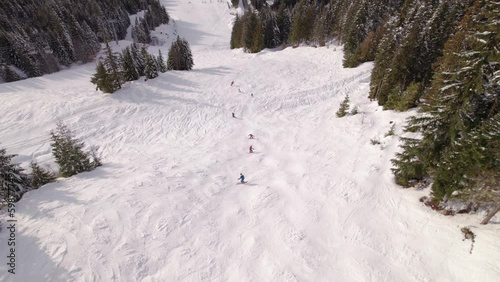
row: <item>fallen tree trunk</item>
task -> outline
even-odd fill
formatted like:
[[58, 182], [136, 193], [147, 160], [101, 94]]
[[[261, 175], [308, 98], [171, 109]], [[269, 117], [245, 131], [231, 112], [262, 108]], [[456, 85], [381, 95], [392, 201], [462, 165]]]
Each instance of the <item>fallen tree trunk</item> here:
[[486, 216], [481, 223], [481, 224], [486, 225], [497, 212], [500, 211], [500, 203], [498, 203], [495, 209], [494, 207]]

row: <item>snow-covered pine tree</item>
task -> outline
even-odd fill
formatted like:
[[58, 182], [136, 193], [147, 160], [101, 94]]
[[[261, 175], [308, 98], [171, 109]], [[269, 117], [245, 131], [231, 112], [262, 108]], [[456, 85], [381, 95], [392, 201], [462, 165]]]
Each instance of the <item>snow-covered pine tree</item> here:
[[275, 48], [281, 44], [280, 32], [277, 21], [276, 15], [270, 8], [266, 8], [261, 11], [261, 16], [263, 39], [263, 44], [264, 48]]
[[257, 12], [250, 10], [244, 15], [243, 20], [244, 21], [243, 28], [243, 35], [242, 33], [244, 47], [246, 52], [251, 52], [252, 49], [254, 45], [254, 41], [256, 37], [256, 33], [257, 25], [259, 24]]
[[282, 43], [287, 43], [288, 41], [289, 36], [291, 27], [292, 19], [292, 13], [290, 9], [286, 6], [285, 1], [281, 0], [280, 3], [277, 14], [276, 18], [277, 24], [279, 31], [279, 37], [280, 35], [279, 41]]
[[138, 45], [136, 43], [132, 43], [130, 49], [131, 55], [134, 62], [134, 64], [139, 75], [139, 76], [143, 76], [145, 75], [144, 71], [145, 67], [145, 60], [143, 56], [143, 54], [139, 49]]
[[147, 54], [146, 57], [145, 74], [147, 79], [152, 79], [158, 77], [158, 74], [157, 65], [155, 61], [155, 58], [149, 54]]
[[92, 76], [91, 81], [92, 83], [96, 85], [96, 90], [100, 90], [105, 93], [113, 93], [112, 82], [109, 75], [108, 74], [104, 65], [103, 62], [99, 61], [96, 67], [96, 73]]
[[151, 41], [150, 33], [149, 28], [146, 22], [147, 21], [142, 18], [136, 18], [135, 23], [132, 29], [132, 37], [134, 41], [134, 43], [140, 43], [149, 44]]
[[250, 0], [253, 7], [258, 10], [261, 10], [262, 8], [267, 6], [267, 4], [266, 0]]
[[311, 3], [307, 0], [300, 0], [295, 6], [293, 10], [293, 14], [290, 33], [289, 38], [289, 42], [292, 44], [297, 45], [303, 42], [308, 42], [312, 37], [312, 31], [314, 23], [315, 17], [315, 5]]
[[178, 36], [176, 40], [172, 44], [168, 54], [167, 65], [167, 70], [191, 70], [194, 64], [192, 54], [188, 42], [184, 39], [182, 39]]
[[3, 65], [1, 70], [0, 75], [4, 80], [6, 82], [10, 82], [17, 81], [21, 79], [19, 75], [13, 71], [11, 70], [10, 66], [6, 65]]
[[409, 130], [420, 132], [419, 142], [403, 140], [406, 146], [395, 162], [396, 178], [406, 182], [415, 175], [413, 161], [418, 159], [418, 165], [424, 170], [423, 174], [429, 174], [433, 177], [432, 194], [435, 199], [440, 200], [455, 196], [459, 196], [476, 202], [483, 194], [499, 188], [500, 168], [498, 163], [500, 143], [500, 122], [498, 103], [500, 96], [500, 62], [500, 53], [496, 47], [500, 44], [498, 25], [500, 21], [500, 3], [481, 0], [475, 0], [460, 22], [457, 30], [445, 44], [444, 55], [438, 59], [432, 84], [425, 94], [425, 102], [422, 107], [423, 114], [410, 120]]
[[167, 68], [166, 63], [162, 54], [161, 50], [159, 50], [159, 54], [156, 61], [157, 61], [157, 65], [158, 71], [163, 73], [167, 71]]
[[254, 32], [254, 35], [251, 48], [250, 47], [250, 52], [255, 53], [260, 52], [264, 47], [263, 35], [262, 28], [262, 24], [260, 16], [257, 16], [257, 20]]
[[184, 65], [184, 70], [190, 70], [193, 68], [194, 64], [192, 53], [190, 48], [189, 44], [185, 38], [184, 37], [181, 41], [181, 45], [182, 47], [181, 49], [182, 61]]
[[51, 131], [51, 142], [52, 152], [56, 160], [56, 162], [59, 166], [59, 174], [64, 177], [69, 177], [79, 173], [92, 170], [101, 164], [92, 159], [92, 155], [83, 151], [84, 143], [75, 138], [73, 132], [65, 125], [59, 122], [55, 131]]
[[23, 194], [32, 188], [30, 184], [30, 179], [28, 175], [23, 172], [24, 171], [18, 164], [14, 164], [10, 161], [17, 155], [7, 155], [6, 150], [2, 148], [0, 151], [0, 200], [2, 203], [9, 202], [16, 202], [21, 198]]
[[138, 79], [139, 78], [139, 74], [134, 63], [130, 50], [130, 47], [126, 47], [122, 52], [122, 62], [121, 60], [122, 65], [124, 80], [127, 81], [134, 81]]
[[336, 113], [337, 117], [345, 117], [343, 116], [347, 115], [350, 105], [349, 104], [349, 96], [347, 95], [346, 94], [345, 98], [340, 105], [340, 107], [338, 111]]
[[112, 92], [111, 93], [115, 92], [117, 90], [121, 89], [123, 81], [123, 73], [121, 67], [121, 63], [118, 54], [112, 51], [108, 43], [106, 43], [105, 52], [106, 56], [104, 60], [104, 65], [109, 78], [110, 84], [109, 86]]
[[243, 19], [238, 16], [237, 14], [232, 28], [232, 30], [230, 42], [230, 48], [232, 49], [239, 48], [243, 47], [242, 37], [243, 31], [243, 23], [244, 25]]
[[47, 169], [40, 167], [36, 161], [32, 161], [30, 164], [31, 170], [31, 186], [35, 189], [36, 189], [42, 186], [51, 182], [55, 181], [56, 177], [55, 173]]

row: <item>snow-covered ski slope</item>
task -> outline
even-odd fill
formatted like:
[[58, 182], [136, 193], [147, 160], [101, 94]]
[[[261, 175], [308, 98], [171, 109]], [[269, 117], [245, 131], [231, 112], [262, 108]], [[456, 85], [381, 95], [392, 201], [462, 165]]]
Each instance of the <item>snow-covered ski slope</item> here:
[[[58, 181], [27, 194], [16, 206], [16, 275], [8, 274], [6, 217], [2, 215], [3, 229], [0, 233], [0, 281], [493, 281], [500, 280], [500, 228], [498, 215], [487, 227], [478, 225], [480, 217], [468, 215], [445, 217], [422, 206], [417, 199], [427, 191], [402, 190], [393, 183], [390, 161], [398, 147], [398, 136], [383, 137], [391, 126], [390, 121], [396, 122], [396, 135], [400, 135], [406, 114], [385, 111], [367, 99], [371, 63], [352, 69], [342, 69], [342, 52], [339, 47], [319, 48], [304, 47], [250, 54], [228, 48], [232, 17], [226, 3], [215, 0], [162, 1], [176, 22], [176, 30], [190, 41], [194, 54], [195, 70], [188, 72], [170, 71], [153, 80], [132, 82], [113, 95], [100, 94], [89, 81], [94, 69], [93, 63], [54, 74], [0, 86], [0, 143], [25, 166], [34, 158], [43, 164], [53, 164], [50, 147], [49, 133], [59, 118], [70, 127], [89, 145], [98, 145], [105, 165], [94, 171]], [[335, 113], [346, 94], [350, 94], [351, 104], [359, 107], [360, 114], [337, 119]], [[462, 241], [461, 226], [470, 226], [477, 236], [472, 253], [470, 241]], [[235, 185], [241, 171], [249, 182], [244, 185]], [[382, 145], [371, 145], [370, 139], [379, 139]], [[255, 153], [248, 154], [249, 145], [255, 146]], [[250, 141], [246, 136], [252, 132], [256, 139]], [[166, 55], [168, 48], [166, 44], [160, 48]]]

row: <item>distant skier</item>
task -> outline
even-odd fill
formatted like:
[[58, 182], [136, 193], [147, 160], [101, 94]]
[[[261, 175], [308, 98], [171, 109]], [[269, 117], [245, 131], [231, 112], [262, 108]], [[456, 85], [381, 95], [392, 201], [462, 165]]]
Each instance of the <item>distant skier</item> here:
[[244, 179], [245, 179], [244, 175], [241, 173], [240, 172], [240, 177], [237, 179], [240, 180], [241, 183], [245, 183]]
[[252, 98], [254, 96], [252, 92], [251, 95]]
[[249, 136], [249, 139], [254, 139], [254, 135], [252, 134], [247, 135]]
[[254, 149], [252, 145], [250, 145], [249, 149], [249, 153], [253, 153]]
[[233, 80], [231, 83], [231, 86], [233, 86], [234, 82]]
[[236, 118], [234, 113], [233, 111], [232, 116], [234, 118]]

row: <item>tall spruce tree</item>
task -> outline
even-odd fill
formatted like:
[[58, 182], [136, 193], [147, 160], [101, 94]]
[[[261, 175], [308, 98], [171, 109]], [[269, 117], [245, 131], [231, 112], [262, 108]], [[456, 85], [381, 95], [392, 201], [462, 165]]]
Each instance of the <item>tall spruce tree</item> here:
[[65, 125], [58, 122], [56, 130], [51, 132], [51, 142], [52, 152], [56, 160], [56, 162], [59, 166], [59, 174], [64, 177], [69, 177], [79, 173], [92, 170], [100, 165], [100, 161], [90, 153], [88, 153], [83, 151], [85, 144], [74, 137], [74, 133]]
[[10, 66], [6, 65], [3, 65], [1, 70], [0, 75], [4, 80], [6, 82], [11, 82], [20, 80], [21, 78], [18, 74], [11, 70]]
[[188, 42], [184, 39], [182, 39], [178, 36], [176, 40], [172, 44], [168, 54], [167, 65], [167, 70], [191, 70], [194, 64], [192, 54]]
[[437, 62], [434, 76], [431, 87], [425, 93], [426, 102], [422, 108], [423, 114], [411, 119], [408, 127], [408, 131], [418, 131], [422, 137], [418, 139], [404, 140], [404, 151], [394, 160], [396, 176], [403, 183], [412, 178], [427, 174], [433, 177], [432, 195], [439, 200], [459, 194], [466, 190], [469, 200], [479, 193], [479, 189], [492, 189], [499, 186], [500, 170], [497, 160], [500, 133], [498, 127], [498, 107], [500, 96], [500, 88], [497, 83], [500, 79], [500, 53], [496, 47], [500, 44], [498, 24], [500, 20], [500, 3], [480, 0], [476, 0], [463, 17], [455, 34], [446, 42], [443, 55]]
[[238, 16], [237, 14], [232, 28], [232, 30], [230, 42], [230, 48], [232, 49], [239, 48], [243, 47], [242, 39], [243, 29], [243, 23], [244, 25], [243, 19]]
[[31, 185], [29, 176], [22, 171], [24, 171], [18, 164], [12, 163], [12, 158], [17, 155], [7, 155], [5, 149], [0, 149], [0, 200], [2, 203], [9, 202], [16, 202], [21, 198], [23, 194], [32, 188]]
[[112, 51], [108, 43], [106, 43], [105, 53], [106, 57], [104, 59], [104, 65], [109, 78], [110, 83], [110, 87], [113, 93], [121, 88], [123, 81], [123, 74], [120, 60], [118, 54]]
[[139, 78], [139, 74], [136, 68], [133, 57], [132, 57], [129, 46], [123, 50], [122, 57], [122, 62], [121, 60], [123, 72], [123, 77], [125, 81], [134, 81], [138, 79]]
[[139, 75], [139, 76], [143, 76], [146, 74], [144, 73], [145, 67], [145, 59], [143, 56], [143, 52], [139, 50], [139, 48], [137, 44], [136, 43], [132, 43], [130, 48], [131, 52], [131, 55], [134, 62], [134, 64]]
[[263, 39], [263, 47], [268, 48], [275, 48], [281, 44], [281, 38], [277, 20], [276, 15], [270, 8], [266, 8], [261, 11], [261, 19]]
[[113, 93], [114, 91], [112, 85], [112, 81], [109, 76], [103, 62], [99, 61], [97, 66], [96, 67], [96, 73], [92, 76], [91, 81], [92, 83], [96, 85], [96, 91], [100, 90], [105, 93]]
[[258, 16], [256, 12], [252, 10], [251, 10], [244, 16], [243, 35], [243, 46], [245, 50], [246, 51], [251, 53], [254, 48], [254, 40], [259, 37], [256, 33], [257, 25], [259, 24], [258, 20]]
[[304, 42], [308, 42], [312, 37], [312, 31], [314, 23], [315, 13], [315, 6], [307, 0], [301, 0], [294, 8], [289, 39], [290, 43], [294, 44], [298, 44]]
[[288, 41], [288, 40], [290, 32], [292, 20], [292, 14], [291, 10], [287, 7], [284, 0], [281, 0], [280, 3], [277, 13], [276, 19], [278, 28], [279, 30], [279, 41], [283, 43], [289, 42]]
[[156, 61], [154, 57], [148, 54], [147, 53], [146, 57], [145, 74], [147, 79], [152, 79], [158, 77], [158, 73]]
[[56, 177], [55, 173], [47, 169], [40, 167], [36, 161], [32, 161], [30, 164], [31, 170], [31, 186], [35, 189], [36, 189], [42, 186], [51, 182], [55, 181]]
[[163, 73], [167, 71], [167, 68], [166, 63], [162, 54], [162, 53], [160, 49], [159, 52], [157, 59], [157, 65], [158, 71]]

